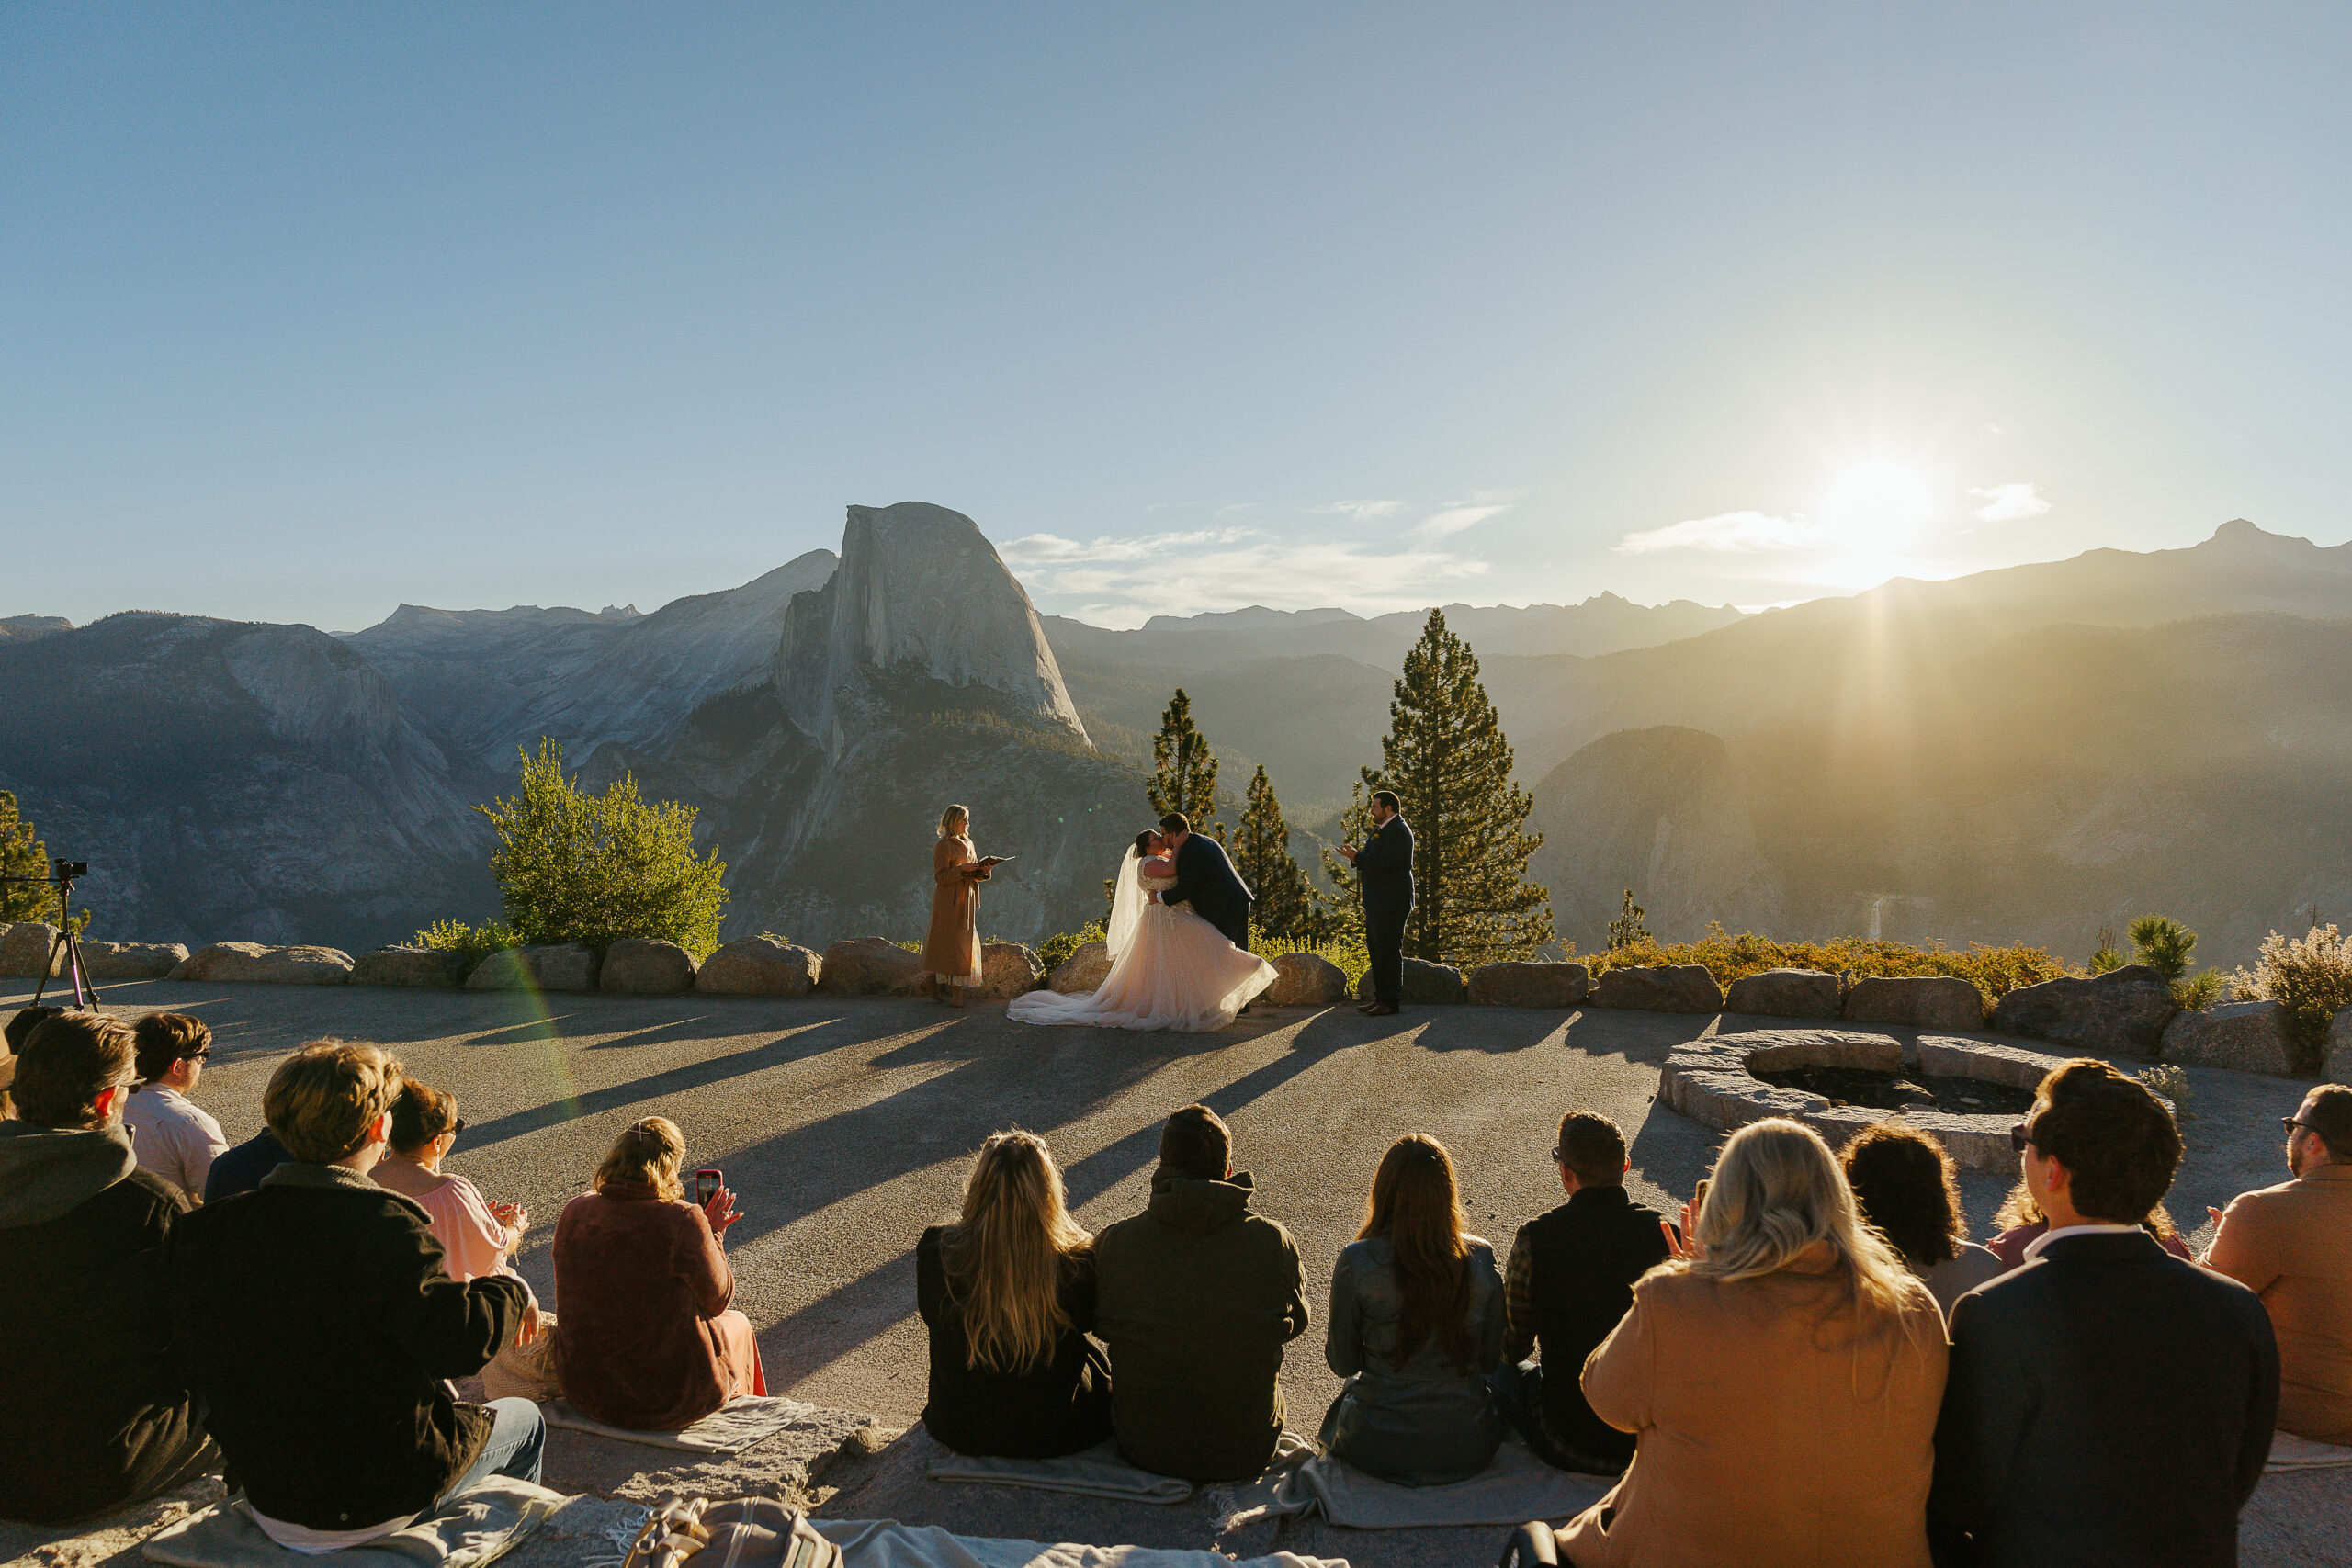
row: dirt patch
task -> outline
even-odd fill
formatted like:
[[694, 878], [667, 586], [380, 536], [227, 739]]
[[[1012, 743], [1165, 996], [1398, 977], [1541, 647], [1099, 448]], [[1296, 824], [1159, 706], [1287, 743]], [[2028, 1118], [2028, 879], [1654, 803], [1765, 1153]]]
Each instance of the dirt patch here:
[[2032, 1108], [2033, 1090], [1973, 1078], [1894, 1073], [1846, 1066], [1809, 1066], [1788, 1069], [1756, 1071], [1753, 1076], [1769, 1085], [1818, 1094], [1834, 1104], [1891, 1111], [1934, 1110], [1960, 1115], [1991, 1115], [2021, 1113]]

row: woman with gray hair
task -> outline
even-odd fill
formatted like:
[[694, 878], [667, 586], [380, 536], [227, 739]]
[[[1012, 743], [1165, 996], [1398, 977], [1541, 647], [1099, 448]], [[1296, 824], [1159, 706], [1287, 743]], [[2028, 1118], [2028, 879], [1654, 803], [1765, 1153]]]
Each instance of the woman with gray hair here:
[[1925, 1507], [1933, 1469], [1932, 1440], [1947, 1371], [1948, 1343], [1935, 1300], [1878, 1233], [1864, 1224], [1836, 1157], [1815, 1132], [1777, 1117], [1739, 1129], [1724, 1145], [1702, 1199], [1685, 1210], [1684, 1234], [1693, 1239], [1636, 1284], [1632, 1310], [1587, 1361], [1581, 1383], [1596, 1415], [1638, 1438], [1634, 1462], [1611, 1494], [1559, 1532], [1560, 1555], [1581, 1568], [1612, 1568], [1636, 1562], [1928, 1568]]

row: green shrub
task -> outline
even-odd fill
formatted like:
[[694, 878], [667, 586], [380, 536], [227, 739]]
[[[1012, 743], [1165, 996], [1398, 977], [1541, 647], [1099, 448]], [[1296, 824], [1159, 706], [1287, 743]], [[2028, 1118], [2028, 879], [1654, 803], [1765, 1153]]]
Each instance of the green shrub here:
[[2088, 960], [2088, 973], [2094, 976], [2109, 973], [2125, 965], [2127, 961], [2115, 946], [2115, 937], [2111, 929], [2102, 926], [2098, 932], [2098, 946]]
[[2172, 1102], [2176, 1122], [2184, 1123], [2194, 1117], [2192, 1109], [2193, 1089], [2184, 1069], [2177, 1064], [2163, 1064], [2142, 1071], [2135, 1076], [2151, 1091]]
[[563, 773], [561, 747], [544, 737], [537, 757], [524, 752], [520, 794], [477, 808], [491, 818], [501, 843], [490, 864], [504, 900], [506, 921], [522, 942], [534, 945], [579, 942], [601, 948], [625, 937], [674, 942], [699, 960], [716, 949], [726, 893], [716, 852], [698, 858], [692, 844], [695, 809], [675, 801], [649, 803], [640, 798], [633, 775], [625, 774], [598, 796], [584, 793]]
[[1058, 933], [1045, 940], [1036, 950], [1040, 959], [1049, 972], [1066, 963], [1084, 945], [1107, 940], [1102, 923], [1095, 920], [1076, 931]]
[[2301, 939], [2290, 939], [2274, 931], [2263, 941], [2254, 970], [2237, 969], [2232, 977], [2233, 993], [2240, 999], [2278, 1001], [2283, 1005], [2292, 1065], [2298, 1072], [2316, 1075], [2324, 1066], [2330, 1024], [2335, 1013], [2352, 1005], [2352, 943], [2333, 923], [2314, 926]]
[[478, 958], [494, 951], [525, 945], [509, 926], [493, 919], [476, 928], [458, 919], [444, 919], [418, 931], [408, 939], [407, 945], [436, 950], [462, 953]]
[[1359, 985], [1369, 968], [1369, 953], [1360, 932], [1344, 934], [1329, 941], [1315, 942], [1263, 935], [1252, 931], [1251, 952], [1270, 961], [1285, 953], [1307, 953], [1325, 959], [1342, 970], [1351, 993]]
[[1949, 976], [1970, 980], [1990, 1003], [2010, 990], [2075, 973], [2062, 961], [2039, 947], [1972, 945], [1968, 952], [1846, 937], [1825, 942], [1782, 942], [1752, 933], [1730, 934], [1713, 922], [1707, 936], [1697, 942], [1661, 945], [1653, 941], [1585, 957], [1595, 976], [1612, 967], [1695, 964], [1704, 965], [1720, 984], [1775, 967], [1804, 968], [1849, 975], [1856, 977]]
[[2170, 988], [2176, 1004], [2185, 1010], [2204, 1010], [2222, 999], [2229, 990], [2229, 978], [2217, 969], [2208, 969], [2193, 976], [2171, 980]]
[[2165, 916], [2150, 914], [2133, 920], [2128, 930], [2138, 962], [2153, 968], [2168, 982], [2177, 982], [2187, 975], [2191, 955], [2198, 941], [2197, 934], [2180, 922]]

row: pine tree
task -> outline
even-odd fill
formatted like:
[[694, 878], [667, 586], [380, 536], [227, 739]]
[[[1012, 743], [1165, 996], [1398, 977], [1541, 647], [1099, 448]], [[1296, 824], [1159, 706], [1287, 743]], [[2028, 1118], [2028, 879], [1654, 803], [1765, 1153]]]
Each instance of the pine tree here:
[[46, 882], [51, 867], [44, 844], [36, 836], [33, 825], [20, 820], [15, 794], [0, 789], [0, 874], [13, 880], [0, 882], [0, 922], [32, 921], [54, 922], [58, 917], [56, 889]]
[[1467, 644], [1448, 630], [1442, 611], [1433, 609], [1396, 684], [1381, 769], [1363, 769], [1363, 790], [1390, 789], [1399, 796], [1415, 837], [1416, 907], [1406, 932], [1407, 955], [1467, 966], [1527, 957], [1554, 936], [1546, 888], [1524, 880], [1528, 859], [1543, 840], [1523, 830], [1532, 799], [1510, 779], [1514, 755], [1478, 678], [1478, 662]]
[[1610, 951], [1652, 945], [1654, 938], [1644, 922], [1646, 911], [1634, 902], [1633, 890], [1628, 888], [1623, 891], [1623, 900], [1620, 915], [1607, 924], [1607, 946]]
[[1251, 922], [1264, 934], [1277, 939], [1313, 940], [1320, 931], [1306, 875], [1288, 851], [1289, 829], [1262, 765], [1259, 765], [1248, 787], [1247, 805], [1231, 844], [1236, 869], [1255, 896]]
[[1156, 772], [1146, 783], [1148, 801], [1155, 814], [1183, 813], [1195, 831], [1211, 834], [1222, 842], [1225, 837], [1222, 825], [1211, 825], [1216, 809], [1216, 759], [1193, 721], [1189, 695], [1180, 687], [1163, 715], [1160, 728], [1152, 740]]

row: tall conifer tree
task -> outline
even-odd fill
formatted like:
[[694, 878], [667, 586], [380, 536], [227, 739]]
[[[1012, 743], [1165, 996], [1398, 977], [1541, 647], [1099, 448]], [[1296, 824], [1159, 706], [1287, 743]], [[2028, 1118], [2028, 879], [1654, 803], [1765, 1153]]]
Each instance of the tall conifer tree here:
[[1407, 955], [1467, 966], [1528, 957], [1554, 935], [1546, 888], [1524, 880], [1529, 856], [1544, 840], [1524, 829], [1532, 797], [1510, 780], [1514, 756], [1478, 677], [1479, 665], [1468, 645], [1447, 628], [1442, 611], [1433, 608], [1396, 683], [1381, 769], [1363, 769], [1363, 792], [1386, 788], [1397, 793], [1415, 837], [1416, 907], [1406, 933]]
[[1263, 766], [1258, 766], [1248, 787], [1246, 807], [1231, 845], [1236, 869], [1255, 896], [1251, 923], [1269, 937], [1292, 940], [1312, 940], [1320, 932], [1317, 913], [1306, 874], [1288, 851], [1289, 829]]
[[1222, 825], [1211, 826], [1216, 808], [1216, 759], [1192, 719], [1190, 697], [1179, 687], [1163, 715], [1160, 728], [1152, 740], [1156, 772], [1146, 782], [1148, 801], [1155, 813], [1182, 812], [1194, 829], [1224, 840]]
[[[51, 868], [44, 844], [37, 838], [33, 825], [19, 818], [17, 798], [11, 791], [0, 790], [0, 874], [13, 879], [47, 878]], [[55, 921], [58, 917], [57, 890], [44, 882], [12, 880], [0, 883], [0, 922], [32, 921]]]

